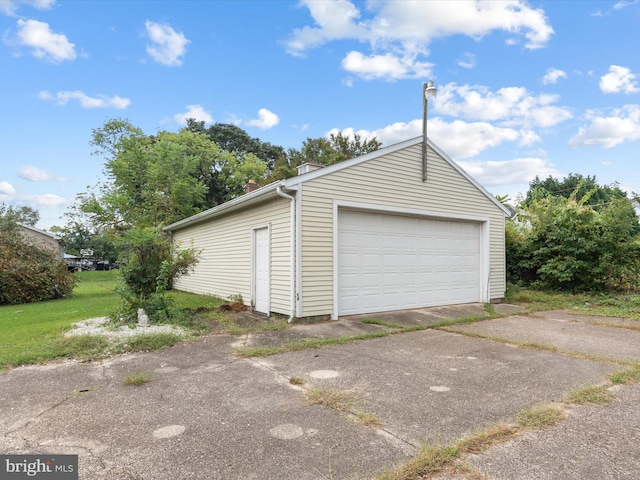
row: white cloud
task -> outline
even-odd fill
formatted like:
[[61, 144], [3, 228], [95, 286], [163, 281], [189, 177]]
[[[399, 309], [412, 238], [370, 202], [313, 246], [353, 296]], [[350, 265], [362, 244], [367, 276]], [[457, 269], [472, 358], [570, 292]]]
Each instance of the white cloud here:
[[606, 148], [610, 148], [622, 143], [632, 141], [640, 140], [640, 105], [627, 105], [622, 108], [614, 110], [610, 116], [598, 116], [593, 112], [589, 112], [590, 120], [590, 124], [580, 128], [577, 134], [569, 140], [569, 145], [573, 147], [596, 145], [600, 145]]
[[44, 10], [49, 9], [55, 4], [56, 0], [0, 0], [0, 12], [5, 14], [11, 16], [15, 15], [18, 9], [23, 5], [30, 6], [39, 10]]
[[[50, 207], [60, 207], [68, 205], [72, 203], [72, 201], [55, 194], [23, 194], [5, 193], [0, 190], [0, 195], [5, 195], [9, 198], [0, 198], [0, 200], [9, 201], [14, 204], [25, 205], [36, 209]], [[0, 182], [0, 189], [2, 184], [7, 182]]]
[[[302, 0], [301, 4], [308, 9], [316, 25], [295, 29], [285, 43], [288, 52], [295, 56], [304, 55], [306, 51], [335, 40], [355, 40], [369, 44], [371, 51], [366, 53], [352, 51], [342, 61], [343, 67], [367, 79], [378, 79], [385, 71], [389, 74], [387, 78], [410, 78], [430, 66], [420, 59], [428, 54], [428, 47], [434, 39], [457, 35], [464, 35], [477, 39], [496, 31], [502, 31], [512, 35], [506, 42], [514, 45], [518, 38], [524, 37], [528, 50], [544, 47], [553, 33], [542, 10], [531, 8], [527, 2], [520, 0], [508, 0], [497, 2], [458, 1], [454, 2], [401, 2], [390, 0], [367, 1], [368, 18], [363, 18], [362, 12], [349, 0], [324, 1]], [[397, 62], [405, 76], [390, 69], [389, 64]], [[474, 62], [462, 62], [466, 69]]]
[[355, 51], [350, 51], [342, 61], [342, 66], [345, 70], [358, 76], [366, 80], [379, 79], [384, 79], [390, 81], [409, 78], [420, 78], [430, 76], [432, 64], [417, 61], [415, 55], [409, 55], [402, 58], [391, 53], [387, 53], [383, 55], [374, 55], [366, 56], [359, 52]]
[[15, 201], [26, 204], [34, 208], [39, 207], [58, 207], [67, 205], [72, 202], [69, 200], [54, 194], [35, 194], [33, 195], [19, 195], [13, 198]]
[[15, 189], [9, 182], [5, 181], [0, 181], [0, 194], [7, 195], [11, 195], [15, 194]]
[[505, 142], [514, 142], [531, 141], [531, 136], [527, 133], [515, 129], [498, 127], [486, 122], [475, 122], [469, 123], [458, 120], [448, 123], [438, 118], [434, 118], [428, 122], [428, 136], [433, 139], [435, 143], [454, 159], [468, 158], [476, 155], [487, 149], [496, 147]]
[[36, 58], [54, 63], [59, 63], [63, 61], [70, 61], [76, 59], [75, 45], [69, 41], [67, 37], [63, 34], [53, 32], [47, 23], [34, 20], [17, 20], [18, 29], [17, 38], [5, 42], [11, 45], [24, 46], [32, 49], [32, 55]]
[[434, 110], [441, 114], [464, 118], [469, 120], [492, 121], [499, 121], [504, 126], [547, 127], [553, 126], [572, 117], [571, 113], [567, 108], [551, 105], [559, 100], [559, 96], [546, 94], [534, 95], [523, 87], [506, 87], [494, 92], [483, 86], [458, 85], [451, 83], [439, 88], [437, 99], [434, 103]]
[[477, 161], [467, 162], [463, 161], [459, 163], [461, 167], [482, 185], [489, 186], [527, 183], [533, 180], [537, 175], [541, 178], [546, 178], [550, 176], [558, 177], [563, 175], [545, 159], [537, 158], [518, 158], [506, 161], [489, 161], [483, 162]]
[[[486, 122], [479, 122], [469, 123], [458, 120], [448, 123], [437, 117], [428, 119], [428, 137], [432, 140], [450, 156], [455, 159], [467, 158], [476, 155], [489, 148], [493, 148], [505, 142], [516, 142], [520, 145], [530, 145], [541, 140], [535, 133], [527, 130], [520, 130], [498, 127]], [[422, 135], [422, 119], [417, 119], [409, 122], [397, 122], [376, 130], [361, 130], [355, 131], [352, 127], [340, 130], [334, 129], [327, 133], [336, 133], [340, 131], [347, 136], [352, 136], [355, 132], [364, 139], [370, 139], [375, 137], [385, 145], [389, 145]]]
[[544, 76], [542, 80], [544, 85], [552, 84], [556, 84], [560, 78], [567, 78], [567, 73], [559, 69], [553, 68], [549, 68]]
[[186, 105], [187, 111], [183, 113], [181, 113], [174, 115], [174, 120], [178, 123], [187, 125], [186, 124], [187, 119], [191, 118], [197, 121], [203, 121], [206, 123], [212, 123], [213, 119], [210, 113], [205, 110], [201, 105]]
[[367, 36], [367, 27], [363, 24], [355, 23], [360, 16], [360, 12], [349, 0], [317, 1], [304, 0], [300, 3], [308, 8], [311, 15], [319, 27], [304, 27], [300, 29], [295, 29], [290, 39], [286, 44], [288, 52], [295, 56], [301, 55], [306, 50], [314, 48], [333, 40], [349, 38], [363, 38]]
[[246, 121], [245, 124], [249, 126], [253, 126], [263, 130], [269, 129], [279, 124], [279, 119], [278, 115], [272, 112], [265, 108], [261, 108], [258, 112], [258, 119], [254, 119]]
[[639, 3], [639, 0], [622, 0], [624, 1], [619, 1], [614, 4], [613, 9], [615, 10], [619, 10], [625, 8], [629, 6], [635, 5]]
[[623, 93], [630, 94], [640, 92], [636, 79], [636, 75], [632, 73], [629, 68], [619, 66], [615, 65], [611, 65], [608, 74], [606, 74], [600, 78], [599, 87], [603, 93]]
[[190, 42], [183, 33], [176, 32], [171, 26], [150, 21], [146, 21], [145, 26], [147, 35], [152, 43], [147, 45], [146, 52], [158, 63], [168, 66], [178, 66], [182, 65], [182, 58], [186, 52], [186, 47]]
[[62, 181], [66, 180], [62, 177], [58, 177], [54, 176], [46, 170], [33, 166], [28, 165], [22, 167], [17, 175], [26, 180], [35, 182], [48, 181]]
[[52, 101], [59, 105], [65, 105], [71, 100], [77, 100], [80, 104], [82, 108], [104, 108], [125, 109], [131, 104], [131, 100], [116, 95], [110, 98], [104, 95], [99, 95], [96, 97], [91, 97], [80, 91], [58, 91], [55, 95], [47, 91], [40, 91], [38, 97], [43, 100]]

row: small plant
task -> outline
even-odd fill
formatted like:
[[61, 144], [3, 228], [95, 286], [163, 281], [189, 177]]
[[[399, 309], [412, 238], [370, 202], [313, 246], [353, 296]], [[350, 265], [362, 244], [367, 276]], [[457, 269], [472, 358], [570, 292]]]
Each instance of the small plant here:
[[559, 408], [550, 406], [541, 406], [523, 410], [518, 413], [516, 419], [518, 424], [526, 428], [545, 428], [554, 425], [560, 421], [565, 415], [564, 411]]
[[134, 386], [140, 386], [150, 381], [150, 376], [141, 372], [137, 372], [139, 373], [134, 373], [126, 376], [123, 382], [125, 385]]
[[605, 405], [609, 403], [613, 395], [605, 386], [591, 386], [587, 386], [570, 392], [569, 397], [569, 401], [575, 404], [589, 404], [587, 403]]
[[303, 378], [295, 376], [293, 376], [289, 378], [289, 382], [290, 384], [299, 386], [304, 384], [305, 382], [305, 380]]
[[229, 302], [233, 304], [236, 303], [244, 304], [242, 303], [244, 303], [242, 294], [241, 293], [237, 293], [237, 294], [230, 295], [228, 298]]

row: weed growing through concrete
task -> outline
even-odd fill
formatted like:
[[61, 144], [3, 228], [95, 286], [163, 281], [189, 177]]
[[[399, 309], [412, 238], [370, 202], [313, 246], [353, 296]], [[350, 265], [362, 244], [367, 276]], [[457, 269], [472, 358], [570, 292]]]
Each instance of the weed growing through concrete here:
[[375, 428], [380, 427], [381, 423], [379, 419], [371, 412], [365, 412], [357, 411], [354, 415], [354, 422], [364, 426], [373, 427]]
[[455, 446], [445, 446], [434, 444], [422, 447], [419, 453], [410, 461], [392, 470], [385, 472], [377, 478], [380, 480], [402, 480], [424, 478], [428, 476], [442, 472], [446, 468], [452, 468], [454, 462], [461, 454]]
[[289, 378], [289, 383], [293, 385], [301, 386], [302, 385], [306, 382], [305, 381], [304, 379], [300, 377], [293, 376]]
[[351, 392], [330, 387], [320, 388], [322, 387], [312, 387], [307, 393], [308, 405], [321, 405], [332, 409], [345, 414], [354, 404], [355, 395]]
[[402, 325], [392, 322], [376, 319], [364, 319], [360, 321], [365, 324], [369, 324], [381, 326], [393, 329], [403, 329], [406, 327]]
[[523, 410], [518, 413], [516, 417], [517, 423], [523, 427], [540, 429], [552, 426], [558, 423], [565, 416], [565, 412], [561, 408], [550, 406], [541, 406]]
[[[281, 346], [268, 346], [242, 347], [238, 348], [234, 351], [234, 355], [243, 358], [248, 358], [260, 356], [268, 356], [283, 353], [313, 348], [319, 348], [347, 344], [357, 341], [373, 339], [398, 334], [431, 329], [437, 329], [459, 324], [472, 323], [493, 318], [501, 317], [499, 315], [488, 315], [484, 316], [477, 316], [467, 317], [455, 320], [446, 320], [440, 321], [427, 325], [420, 325], [405, 327], [398, 324], [379, 322], [375, 320], [365, 320], [364, 323], [376, 324], [388, 327], [390, 330], [383, 330], [355, 335], [332, 338], [310, 339], [289, 342]], [[456, 331], [454, 333], [464, 333]]]
[[125, 385], [134, 386], [140, 386], [150, 381], [150, 375], [140, 372], [137, 373], [134, 373], [126, 376], [123, 382]]
[[632, 384], [640, 382], [640, 363], [637, 363], [624, 370], [617, 372], [613, 373], [610, 377], [611, 381], [616, 384]]
[[321, 405], [334, 410], [344, 415], [353, 422], [362, 425], [376, 428], [380, 426], [380, 421], [373, 413], [359, 410], [356, 403], [356, 396], [353, 391], [341, 390], [331, 387], [312, 387], [307, 393], [307, 400], [309, 405]]
[[613, 395], [605, 386], [600, 386], [590, 385], [570, 392], [568, 400], [572, 403], [577, 404], [592, 404], [605, 405], [611, 402]]
[[460, 441], [456, 445], [457, 449], [463, 454], [477, 454], [486, 450], [496, 444], [502, 443], [515, 435], [518, 431], [518, 427], [514, 425], [510, 425], [503, 423], [499, 423], [483, 431], [479, 432]]
[[628, 365], [628, 361], [580, 352], [564, 350], [554, 346], [538, 342], [530, 341], [522, 341], [478, 333], [455, 328], [441, 327], [440, 329], [447, 332], [458, 334], [473, 338], [478, 338], [516, 346], [529, 350], [559, 354], [564, 356], [593, 361], [610, 363]]

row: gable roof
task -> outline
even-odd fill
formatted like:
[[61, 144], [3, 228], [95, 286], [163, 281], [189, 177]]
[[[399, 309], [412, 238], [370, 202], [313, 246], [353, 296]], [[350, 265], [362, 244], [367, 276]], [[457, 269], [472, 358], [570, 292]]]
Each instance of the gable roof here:
[[[164, 227], [163, 231], [172, 231], [207, 220], [223, 214], [261, 202], [267, 199], [279, 196], [278, 190], [294, 191], [303, 183], [350, 167], [422, 143], [422, 135], [405, 141], [381, 148], [373, 152], [341, 162], [301, 175], [271, 183], [252, 192], [241, 196], [202, 212]], [[428, 146], [440, 156], [468, 181], [473, 185], [484, 195], [504, 212], [505, 216], [511, 216], [511, 212], [481, 185], [438, 147], [432, 141], [427, 139]]]

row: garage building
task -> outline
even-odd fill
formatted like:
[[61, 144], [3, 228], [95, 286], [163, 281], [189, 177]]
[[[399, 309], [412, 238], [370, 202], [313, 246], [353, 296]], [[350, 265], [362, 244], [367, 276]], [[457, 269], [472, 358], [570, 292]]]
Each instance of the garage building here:
[[176, 281], [175, 289], [227, 298], [241, 296], [244, 302], [257, 312], [282, 314], [287, 316], [336, 319], [340, 316], [455, 304], [499, 301], [505, 294], [505, 218], [510, 212], [432, 142], [428, 141], [426, 180], [423, 182], [422, 136], [353, 159], [323, 168], [309, 164], [303, 165], [298, 176], [270, 184], [196, 215], [167, 226], [176, 244], [201, 250], [200, 261], [194, 272]]

